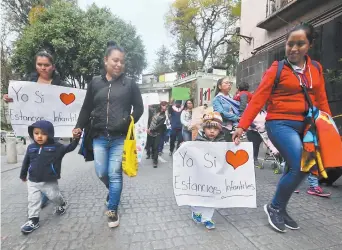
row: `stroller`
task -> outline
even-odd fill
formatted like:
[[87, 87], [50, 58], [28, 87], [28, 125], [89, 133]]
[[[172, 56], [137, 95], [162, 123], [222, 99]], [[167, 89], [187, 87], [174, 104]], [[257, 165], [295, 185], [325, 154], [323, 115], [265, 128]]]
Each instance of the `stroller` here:
[[273, 161], [272, 166], [272, 168], [275, 174], [279, 174], [283, 173], [285, 169], [286, 163], [283, 158], [280, 154], [279, 152], [272, 143], [268, 137], [267, 132], [261, 132], [257, 131], [260, 136], [262, 139], [267, 149], [263, 162], [260, 168], [263, 169], [266, 161]]

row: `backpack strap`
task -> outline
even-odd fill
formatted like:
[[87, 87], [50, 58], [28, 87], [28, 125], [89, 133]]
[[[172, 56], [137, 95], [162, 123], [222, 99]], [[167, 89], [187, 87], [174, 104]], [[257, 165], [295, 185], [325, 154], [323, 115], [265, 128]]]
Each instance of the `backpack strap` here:
[[319, 71], [319, 74], [321, 74], [321, 70], [317, 61], [313, 60], [311, 60], [312, 65]]
[[[276, 76], [273, 87], [272, 94], [275, 91], [278, 86], [279, 85], [281, 72], [284, 67], [285, 64], [288, 64], [286, 60], [287, 59], [282, 59], [284, 60], [278, 61], [278, 65], [277, 69]], [[321, 70], [317, 61], [313, 60], [311, 60], [312, 65], [319, 71], [319, 74], [321, 74]]]
[[280, 81], [280, 78], [281, 72], [284, 67], [285, 63], [285, 59], [284, 59], [280, 61], [278, 61], [278, 65], [277, 69], [276, 76], [274, 83], [272, 92], [274, 92], [276, 88], [277, 88]]

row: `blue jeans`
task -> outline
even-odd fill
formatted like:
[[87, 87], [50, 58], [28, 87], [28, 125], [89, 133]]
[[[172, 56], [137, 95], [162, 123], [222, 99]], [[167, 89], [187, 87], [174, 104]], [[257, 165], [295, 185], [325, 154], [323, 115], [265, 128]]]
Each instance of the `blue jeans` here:
[[95, 169], [96, 173], [99, 178], [105, 185], [109, 189], [109, 193], [108, 210], [117, 210], [120, 201], [122, 189], [122, 155], [125, 136], [110, 136], [108, 137], [102, 136], [93, 139], [93, 143], [94, 155]]
[[169, 142], [170, 137], [171, 133], [171, 129], [167, 129], [164, 139], [165, 144], [166, 143]]
[[319, 186], [318, 177], [310, 173], [307, 179], [309, 186], [309, 187], [314, 188]]
[[307, 173], [301, 172], [302, 140], [303, 133], [304, 129], [304, 123], [299, 121], [283, 120], [273, 120], [266, 122], [266, 128], [269, 138], [274, 145], [279, 151], [282, 156], [288, 165], [288, 169], [283, 175], [280, 179], [276, 189], [276, 191], [272, 201], [272, 206], [277, 209], [285, 209], [292, 194], [296, 189], [305, 177]]
[[182, 132], [183, 140], [184, 142], [188, 141], [192, 141], [192, 132], [184, 129], [183, 127]]

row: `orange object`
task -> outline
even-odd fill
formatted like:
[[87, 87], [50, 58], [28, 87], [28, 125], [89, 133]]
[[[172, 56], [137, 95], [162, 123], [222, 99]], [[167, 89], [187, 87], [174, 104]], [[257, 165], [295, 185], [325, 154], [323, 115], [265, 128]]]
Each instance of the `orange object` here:
[[324, 168], [341, 167], [342, 165], [342, 141], [337, 128], [332, 118], [327, 114], [321, 111], [319, 117], [315, 120], [317, 134], [319, 141], [319, 147], [322, 160]]
[[239, 167], [246, 163], [249, 159], [249, 157], [248, 153], [244, 150], [238, 150], [234, 153], [233, 151], [229, 150], [226, 153], [226, 162], [232, 166], [235, 170]]
[[69, 94], [63, 93], [61, 94], [60, 95], [60, 100], [66, 105], [68, 105], [74, 102], [76, 98], [74, 94], [72, 93]]

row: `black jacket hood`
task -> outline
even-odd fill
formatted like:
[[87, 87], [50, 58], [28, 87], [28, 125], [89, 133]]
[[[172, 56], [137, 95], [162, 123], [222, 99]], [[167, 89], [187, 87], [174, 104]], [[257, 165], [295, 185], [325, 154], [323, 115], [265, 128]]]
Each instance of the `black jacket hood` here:
[[33, 133], [33, 129], [35, 128], [39, 128], [44, 131], [44, 132], [48, 134], [48, 141], [49, 143], [53, 143], [54, 141], [54, 127], [52, 123], [48, 121], [44, 120], [39, 120], [41, 121], [38, 121], [28, 127], [28, 132], [30, 137], [34, 140]]

